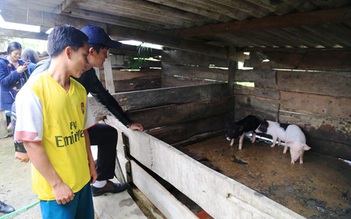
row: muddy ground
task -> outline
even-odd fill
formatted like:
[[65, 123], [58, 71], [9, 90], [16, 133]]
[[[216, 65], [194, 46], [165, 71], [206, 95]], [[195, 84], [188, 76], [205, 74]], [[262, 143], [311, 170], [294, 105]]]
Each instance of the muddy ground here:
[[311, 151], [306, 152], [304, 158], [304, 164], [297, 163], [293, 164], [290, 163], [290, 153], [283, 154], [283, 147], [279, 146], [271, 148], [269, 144], [262, 142], [256, 142], [252, 144], [249, 139], [245, 139], [242, 151], [238, 149], [238, 139], [232, 148], [229, 143], [223, 136], [219, 136], [194, 144], [183, 147], [182, 151], [195, 159], [233, 179], [255, 190], [301, 215], [307, 218], [335, 218], [342, 219], [351, 218], [351, 166], [345, 162], [338, 159], [324, 155]]

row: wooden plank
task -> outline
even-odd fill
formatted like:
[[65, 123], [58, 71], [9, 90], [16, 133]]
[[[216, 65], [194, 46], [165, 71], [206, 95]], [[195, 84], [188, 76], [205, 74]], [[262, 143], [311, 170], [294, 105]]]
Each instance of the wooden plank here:
[[152, 90], [125, 92], [112, 95], [115, 97], [115, 98], [125, 110], [135, 110], [144, 108], [164, 105], [169, 104], [176, 104], [197, 101], [204, 100], [208, 100], [219, 97], [226, 96], [227, 94], [227, 84], [210, 84], [194, 86], [177, 87], [169, 88], [152, 89]]
[[284, 218], [288, 219], [297, 218], [303, 218], [303, 217], [266, 197], [226, 176], [213, 170], [198, 162], [171, 146], [145, 133], [130, 130], [126, 128], [117, 120], [110, 116], [108, 118], [115, 127], [119, 127], [129, 137], [130, 154], [139, 162], [154, 172], [159, 176], [170, 183], [176, 188], [197, 204], [214, 218]]
[[228, 114], [214, 116], [202, 119], [189, 122], [182, 123], [175, 125], [162, 127], [158, 127], [150, 130], [149, 129], [147, 133], [169, 144], [175, 144], [186, 140], [192, 137], [200, 134], [209, 133], [215, 133], [224, 130], [226, 118], [231, 116], [229, 111]]
[[238, 105], [250, 108], [258, 109], [266, 111], [269, 111], [278, 112], [279, 107], [279, 103], [276, 101], [274, 101], [269, 99], [265, 99], [257, 97], [245, 95], [241, 95], [237, 94], [239, 95], [235, 95], [235, 105], [238, 104]]
[[276, 63], [291, 66], [292, 69], [326, 69], [324, 70], [333, 69], [339, 69], [343, 71], [347, 69], [351, 69], [351, 65], [349, 61], [351, 58], [351, 51], [347, 50], [340, 51], [340, 50], [329, 50], [325, 51], [317, 51], [295, 52], [264, 52], [265, 55], [267, 55], [268, 59]]
[[319, 153], [338, 158], [344, 159], [350, 161], [351, 159], [351, 148], [349, 144], [343, 144], [338, 142], [326, 140], [326, 139], [315, 138], [311, 138], [308, 140], [308, 144], [312, 149], [310, 150], [316, 151]]
[[232, 47], [231, 46], [229, 50], [228, 67], [228, 74], [227, 78], [228, 84], [228, 93], [231, 95], [233, 95], [234, 90], [234, 86], [235, 76], [238, 69], [238, 64], [236, 60], [235, 62], [235, 57], [237, 53], [236, 49]]
[[177, 124], [188, 122], [217, 115], [224, 115], [230, 111], [234, 113], [234, 96], [230, 96], [221, 98], [194, 102], [182, 104], [175, 104], [143, 109], [131, 112], [130, 111], [130, 116], [133, 121], [138, 121], [143, 124], [144, 128], [147, 129]]
[[190, 86], [202, 85], [206, 84], [210, 84], [214, 83], [212, 82], [201, 80], [188, 79], [176, 77], [164, 75], [161, 75], [161, 82], [162, 82], [161, 86], [162, 88], [171, 87]]
[[[134, 56], [138, 56], [138, 46], [125, 44], [122, 44], [122, 46], [118, 48], [111, 48], [110, 47], [109, 52], [115, 55], [121, 55]], [[162, 50], [160, 49], [153, 49], [149, 51], [150, 57], [152, 57], [157, 58], [155, 57], [161, 56], [162, 52]]]
[[244, 118], [245, 115], [251, 114], [257, 116], [259, 119], [264, 120], [262, 119], [267, 119], [275, 121], [278, 119], [279, 111], [280, 104], [276, 101], [274, 101], [270, 99], [266, 99], [252, 96], [244, 95], [235, 95], [235, 119], [238, 120]]
[[275, 121], [277, 120], [278, 116], [278, 112], [276, 111], [269, 111], [260, 109], [252, 108], [244, 106], [237, 104], [235, 107], [235, 117], [233, 121], [238, 121], [242, 119], [248, 115], [253, 115], [255, 116], [262, 121], [264, 119]]
[[122, 80], [114, 81], [114, 84], [116, 88], [115, 92], [122, 92], [133, 91], [149, 89], [156, 89], [161, 87], [161, 81], [160, 77], [156, 77], [158, 78], [144, 78], [129, 80]]
[[131, 161], [131, 169], [133, 182], [140, 190], [163, 214], [167, 218], [199, 218], [183, 204], [180, 202], [166, 189], [156, 180], [138, 165], [135, 161]]
[[306, 132], [307, 136], [313, 138], [317, 138], [334, 142], [338, 142], [344, 144], [349, 144], [349, 148], [350, 146], [351, 138], [350, 134], [351, 132], [351, 122], [343, 119], [330, 118], [326, 117], [322, 117], [315, 115], [309, 115], [296, 113], [288, 111], [281, 110], [279, 113], [279, 119], [281, 122], [288, 123], [296, 124], [303, 128]]
[[76, 9], [79, 5], [80, 4], [82, 3], [82, 0], [65, 0], [60, 6], [60, 10], [63, 12], [69, 13]]
[[161, 34], [157, 34], [151, 31], [139, 30], [123, 27], [119, 27], [117, 28], [111, 28], [108, 33], [113, 37], [119, 38], [120, 37], [133, 38], [133, 39], [161, 45], [171, 47], [169, 48], [181, 49], [187, 51], [189, 51], [207, 55], [210, 54], [215, 57], [226, 58], [228, 57], [228, 52], [226, 47], [222, 47], [213, 45], [205, 44], [198, 41], [194, 41], [182, 39], [173, 35]]
[[[165, 105], [172, 104], [179, 104], [205, 100], [209, 100], [222, 97], [227, 95], [227, 88], [226, 84], [205, 84], [207, 85], [189, 86], [179, 87], [165, 88], [153, 89], [138, 91], [133, 91], [111, 94], [118, 102], [125, 111], [132, 111], [152, 107]], [[109, 114], [108, 110], [100, 103], [96, 101], [94, 97], [90, 96], [88, 99], [95, 117], [101, 117], [105, 116]]]
[[219, 67], [228, 67], [228, 60], [215, 57], [211, 57], [210, 55], [207, 55], [190, 52], [179, 50], [163, 50], [162, 55], [162, 62], [165, 63], [169, 64], [188, 65], [199, 66], [204, 67], [208, 67], [211, 65]]
[[169, 6], [173, 8], [177, 8], [177, 9], [190, 12], [196, 14], [201, 15], [208, 18], [222, 22], [225, 22], [231, 20], [231, 18], [224, 16], [212, 11], [195, 6], [197, 5], [191, 6], [177, 1], [171, 0], [149, 0], [150, 2], [161, 3], [164, 5]]
[[165, 63], [162, 63], [162, 74], [164, 74], [170, 76], [176, 75], [178, 76], [182, 76], [188, 78], [200, 79], [205, 80], [212, 80], [222, 82], [226, 82], [228, 79], [228, 70], [226, 69], [218, 69], [205, 67], [189, 66], [185, 66], [173, 65]]
[[295, 27], [324, 23], [329, 22], [340, 22], [351, 19], [350, 8], [346, 7], [347, 8], [341, 8], [308, 12], [297, 13], [293, 14], [289, 14], [278, 16], [273, 16], [256, 19], [241, 21], [230, 22], [218, 24], [208, 25], [197, 27], [188, 28], [183, 30], [180, 35], [183, 37], [192, 37], [197, 36], [212, 35], [222, 33], [233, 33], [241, 31], [247, 31], [278, 28]]
[[276, 85], [276, 71], [271, 70], [267, 70], [258, 69], [254, 70], [239, 70], [236, 72], [235, 81], [238, 82], [254, 82], [255, 84], [262, 85]]
[[316, 115], [326, 117], [330, 117], [338, 119], [342, 119], [351, 120], [351, 98], [337, 98], [335, 97], [318, 95], [314, 94], [298, 93], [281, 91], [281, 110], [292, 111], [298, 113], [310, 115]]
[[289, 72], [281, 71], [277, 71], [277, 77], [278, 85], [279, 89], [283, 91], [298, 92], [308, 93], [321, 95], [325, 95], [337, 97], [351, 97], [351, 74], [348, 72], [297, 72], [287, 71]]
[[226, 16], [235, 20], [242, 20], [246, 18], [247, 17], [246, 13], [236, 9], [225, 7], [222, 6], [217, 4], [217, 2], [210, 1], [194, 0], [190, 1], [184, 0], [178, 0], [176, 1], [181, 2], [184, 4], [193, 6], [201, 8], [205, 10], [207, 10], [215, 12], [223, 16]]
[[262, 97], [268, 99], [280, 100], [280, 93], [278, 89], [268, 88], [254, 87], [250, 87], [238, 85], [235, 85], [234, 88], [234, 93], [237, 94], [242, 94], [250, 96]]
[[39, 33], [16, 30], [0, 28], [0, 36], [11, 37], [25, 38], [34, 39], [43, 40], [47, 40], [47, 34], [46, 34], [42, 32]]
[[[158, 70], [151, 70], [135, 71], [122, 71], [117, 69], [113, 69], [113, 79], [114, 81], [119, 80], [130, 80], [137, 79], [156, 78], [161, 77], [161, 71], [157, 69]], [[101, 74], [101, 80], [103, 80], [105, 79], [104, 74]], [[103, 72], [102, 70], [101, 72]]]

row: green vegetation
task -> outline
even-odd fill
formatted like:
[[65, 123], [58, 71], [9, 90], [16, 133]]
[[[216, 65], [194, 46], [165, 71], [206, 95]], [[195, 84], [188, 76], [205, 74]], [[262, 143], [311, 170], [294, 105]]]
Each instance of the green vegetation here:
[[144, 46], [142, 42], [137, 48], [137, 56], [133, 57], [129, 58], [128, 69], [137, 70], [141, 68], [144, 62], [150, 58], [152, 52], [152, 48]]

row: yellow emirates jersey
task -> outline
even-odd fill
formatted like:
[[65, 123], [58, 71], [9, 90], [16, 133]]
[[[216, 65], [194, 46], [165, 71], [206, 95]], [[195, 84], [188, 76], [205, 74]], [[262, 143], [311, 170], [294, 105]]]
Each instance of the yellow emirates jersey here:
[[[95, 123], [91, 111], [88, 106], [86, 91], [84, 87], [74, 79], [70, 78], [70, 89], [66, 91], [46, 72], [27, 82], [18, 94], [16, 101], [17, 117], [15, 140], [20, 141], [24, 141], [41, 142], [48, 156], [51, 163], [64, 182], [75, 192], [81, 190], [90, 180], [90, 174], [87, 155], [85, 137], [83, 131], [91, 126]], [[32, 187], [40, 200], [55, 200], [50, 184], [33, 166], [32, 177]]]

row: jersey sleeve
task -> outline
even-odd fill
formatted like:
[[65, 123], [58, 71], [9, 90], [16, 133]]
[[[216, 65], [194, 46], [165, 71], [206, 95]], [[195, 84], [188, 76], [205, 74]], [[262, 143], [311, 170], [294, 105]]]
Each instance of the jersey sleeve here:
[[42, 140], [43, 132], [43, 123], [42, 106], [41, 102], [37, 96], [29, 89], [22, 89], [16, 97], [16, 114], [17, 118], [14, 137], [14, 140], [22, 142], [29, 141], [35, 142], [39, 142]]

